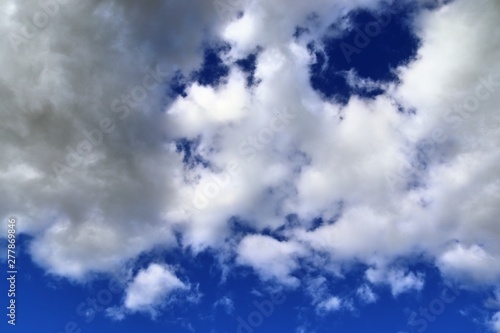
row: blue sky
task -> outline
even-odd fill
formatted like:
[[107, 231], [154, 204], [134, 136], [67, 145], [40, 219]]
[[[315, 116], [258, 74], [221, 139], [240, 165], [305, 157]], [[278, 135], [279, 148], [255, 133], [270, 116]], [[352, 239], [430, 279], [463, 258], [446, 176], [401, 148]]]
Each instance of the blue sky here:
[[[500, 37], [498, 0], [446, 1], [317, 0], [312, 3], [280, 0], [153, 1], [148, 3], [106, 0], [99, 3], [8, 0], [1, 4], [0, 29], [5, 37], [0, 55], [5, 71], [1, 73], [0, 176], [0, 216], [6, 225], [0, 232], [0, 243], [7, 253], [9, 218], [16, 218], [16, 325], [4, 315], [1, 332], [91, 333], [108, 332], [194, 332], [221, 333], [286, 332], [303, 333], [358, 332], [417, 333], [428, 332], [500, 333], [500, 214], [499, 139]], [[5, 314], [10, 300], [6, 255], [1, 258], [5, 277], [0, 284]]]
[[[262, 324], [251, 328], [255, 332], [296, 331], [301, 328], [306, 332], [329, 332], [333, 331], [350, 332], [417, 332], [424, 327], [426, 332], [452, 331], [457, 332], [482, 332], [486, 330], [476, 322], [486, 319], [488, 312], [481, 304], [491, 295], [485, 290], [472, 292], [455, 290], [453, 286], [444, 284], [439, 272], [429, 266], [416, 264], [414, 268], [426, 274], [426, 286], [421, 291], [394, 298], [388, 287], [374, 288], [378, 299], [375, 303], [365, 304], [355, 292], [362, 281], [363, 267], [357, 267], [341, 281], [329, 280], [325, 289], [350, 300], [353, 308], [331, 313], [319, 313], [311, 305], [311, 295], [304, 289], [292, 290], [280, 289], [279, 285], [263, 283], [249, 269], [241, 268], [237, 269], [224, 279], [216, 261], [210, 253], [203, 253], [197, 256], [180, 252], [168, 253], [158, 252], [141, 258], [133, 270], [138, 270], [152, 263], [165, 261], [183, 268], [185, 278], [197, 283], [196, 290], [202, 297], [195, 303], [180, 299], [174, 304], [167, 306], [153, 320], [149, 315], [133, 314], [120, 321], [112, 321], [104, 315], [107, 307], [119, 306], [124, 294], [117, 281], [98, 276], [83, 285], [71, 283], [64, 279], [49, 277], [31, 261], [27, 252], [19, 256], [18, 294], [17, 299], [19, 310], [15, 328], [2, 323], [6, 331], [32, 332], [39, 330], [46, 332], [64, 332], [67, 324], [70, 332], [79, 329], [83, 332], [132, 332], [138, 330], [149, 332], [237, 332], [241, 324], [239, 317], [252, 324], [251, 313], [260, 311], [253, 302], [261, 304], [272, 299], [278, 300], [268, 317], [262, 314]], [[304, 270], [295, 274], [303, 281], [311, 281], [321, 276], [321, 272]], [[444, 308], [441, 314], [440, 306], [431, 302], [443, 297], [451, 303], [443, 302]], [[429, 320], [419, 312], [421, 308], [429, 310]], [[19, 247], [27, 246], [28, 239], [21, 237]], [[93, 307], [96, 312], [86, 317], [85, 311]], [[417, 313], [412, 326], [410, 319], [413, 312]], [[224, 299], [231, 299], [230, 305], [225, 304]]]

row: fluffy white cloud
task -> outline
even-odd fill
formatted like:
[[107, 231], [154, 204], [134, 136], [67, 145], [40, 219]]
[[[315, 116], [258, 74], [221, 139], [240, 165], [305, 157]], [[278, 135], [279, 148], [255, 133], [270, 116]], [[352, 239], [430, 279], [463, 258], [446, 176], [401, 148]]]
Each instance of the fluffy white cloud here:
[[[323, 98], [311, 88], [309, 67], [315, 60], [306, 47], [311, 40], [319, 43], [324, 34], [340, 34], [331, 24], [350, 25], [340, 19], [351, 10], [361, 8], [379, 10], [380, 0], [263, 1], [248, 2], [244, 16], [220, 18], [210, 1], [137, 2], [108, 0], [97, 4], [81, 2], [61, 7], [46, 27], [38, 29], [15, 52], [9, 39], [1, 41], [0, 58], [6, 69], [0, 73], [2, 108], [0, 130], [0, 191], [8, 194], [0, 203], [0, 217], [18, 216], [20, 232], [32, 235], [31, 252], [34, 259], [51, 273], [82, 280], [89, 272], [109, 272], [134, 257], [157, 246], [166, 248], [178, 246], [174, 233], [180, 233], [181, 245], [197, 251], [211, 247], [227, 256], [236, 255], [238, 264], [253, 267], [263, 280], [275, 280], [294, 287], [300, 282], [292, 274], [302, 264], [300, 258], [319, 253], [340, 266], [355, 260], [373, 267], [390, 267], [395, 260], [422, 254], [451, 278], [493, 285], [499, 281], [500, 237], [499, 213], [500, 181], [497, 168], [500, 157], [497, 107], [500, 103], [500, 43], [499, 32], [500, 4], [493, 0], [470, 1], [456, 0], [438, 9], [418, 12], [409, 24], [421, 42], [416, 58], [394, 70], [399, 84], [385, 84], [386, 93], [370, 100], [352, 97], [344, 107]], [[223, 57], [231, 72], [217, 88], [188, 83], [186, 95], [170, 100], [164, 96], [164, 85], [179, 69], [186, 75], [200, 66], [202, 44], [217, 41], [229, 42], [231, 50]], [[389, 284], [394, 295], [423, 288], [423, 277], [403, 270], [368, 270], [368, 281]], [[3, 1], [0, 28], [4, 35], [23, 32], [23, 15], [30, 17], [39, 9], [36, 1]], [[255, 234], [245, 236], [238, 246], [226, 246], [232, 235], [228, 220], [236, 215], [254, 234], [267, 230], [280, 232], [285, 241]], [[183, 154], [175, 150], [174, 141], [181, 138], [200, 140], [194, 152], [209, 162], [209, 166], [182, 164]], [[256, 86], [246, 87], [245, 75], [231, 62], [257, 50]], [[381, 84], [361, 79], [352, 72], [347, 74], [351, 86], [373, 86]], [[54, 171], [54, 162], [76, 165], [59, 177]], [[299, 24], [309, 29], [299, 40], [292, 37]], [[312, 230], [312, 219], [319, 217], [326, 223]], [[74, 150], [89, 151], [85, 158], [77, 159]], [[415, 113], [398, 113], [398, 104]], [[297, 217], [293, 224], [286, 222], [289, 216]], [[413, 180], [418, 186], [406, 186]]]
[[[2, 105], [0, 115], [3, 120], [0, 126], [2, 161], [0, 165], [1, 191], [10, 195], [0, 202], [0, 218], [15, 215], [18, 219], [18, 231], [35, 236], [31, 249], [34, 259], [52, 273], [78, 279], [93, 271], [110, 272], [127, 260], [158, 245], [169, 247], [176, 245], [171, 222], [165, 218], [165, 211], [172, 210], [176, 189], [175, 179], [182, 178], [182, 157], [164, 141], [169, 129], [161, 121], [165, 103], [164, 86], [176, 70], [190, 71], [201, 65], [202, 55], [199, 50], [206, 37], [203, 33], [217, 30], [221, 22], [210, 1], [177, 1], [171, 4], [155, 1], [140, 5], [133, 1], [103, 1], [96, 3], [77, 1], [34, 1], [2, 1], [0, 32], [7, 37], [1, 40], [0, 59], [7, 69], [0, 74]], [[41, 3], [51, 3], [49, 22], [35, 21], [45, 15]], [[37, 24], [27, 24], [24, 16]]]
[[444, 273], [451, 277], [467, 279], [471, 280], [475, 282], [482, 281], [497, 281], [500, 277], [500, 269], [497, 264], [498, 262], [496, 258], [477, 245], [473, 245], [470, 247], [465, 247], [459, 244], [452, 247], [438, 258], [439, 264]]
[[392, 295], [395, 297], [403, 293], [408, 292], [414, 290], [418, 291], [422, 289], [424, 285], [424, 275], [420, 273], [406, 272], [400, 269], [378, 269], [371, 268], [366, 271], [366, 277], [369, 282], [376, 284], [386, 284], [390, 286]]
[[281, 242], [267, 236], [255, 235], [245, 236], [238, 246], [237, 253], [238, 254], [237, 261], [239, 264], [253, 267], [263, 279], [275, 279], [287, 285], [296, 286], [299, 284], [299, 280], [291, 275], [295, 269], [299, 267], [297, 260], [300, 256], [306, 253], [300, 244], [289, 242]]
[[152, 264], [147, 268], [140, 271], [137, 274], [127, 287], [125, 293], [124, 307], [133, 312], [151, 312], [163, 304], [167, 303], [169, 294], [177, 290], [186, 290], [190, 287], [184, 283], [175, 276], [167, 266], [156, 264]]
[[[417, 253], [424, 253], [436, 259], [437, 265], [454, 278], [472, 279], [477, 283], [493, 284], [498, 278], [495, 262], [499, 261], [497, 210], [499, 177], [494, 164], [500, 157], [496, 144], [499, 134], [496, 110], [500, 96], [499, 66], [496, 60], [499, 54], [498, 31], [491, 28], [500, 14], [498, 2], [482, 1], [472, 8], [467, 1], [456, 1], [435, 11], [425, 12], [418, 17], [413, 29], [422, 40], [417, 59], [398, 69], [400, 84], [389, 89], [390, 94], [368, 102], [351, 99], [346, 107], [345, 120], [327, 134], [316, 126], [316, 131], [323, 140], [311, 144], [307, 151], [312, 160], [301, 174], [297, 183], [298, 195], [289, 211], [298, 212], [307, 219], [321, 210], [324, 220], [337, 219], [335, 223], [322, 226], [312, 231], [297, 227], [292, 237], [306, 243], [314, 250], [328, 253], [334, 259], [344, 261], [355, 257], [368, 264], [385, 265], [399, 257]], [[410, 286], [420, 286], [420, 279], [410, 276], [393, 277], [393, 294]], [[409, 109], [415, 109], [414, 115], [398, 115], [388, 97], [393, 97]], [[408, 190], [404, 186], [415, 178], [421, 185]], [[303, 135], [302, 144], [315, 136]], [[458, 262], [459, 253], [470, 259]], [[334, 141], [335, 136], [344, 131], [346, 135]], [[371, 129], [363, 129], [364, 124], [375, 124]], [[474, 24], [476, 29], [461, 30]], [[329, 138], [339, 146], [328, 143]]]

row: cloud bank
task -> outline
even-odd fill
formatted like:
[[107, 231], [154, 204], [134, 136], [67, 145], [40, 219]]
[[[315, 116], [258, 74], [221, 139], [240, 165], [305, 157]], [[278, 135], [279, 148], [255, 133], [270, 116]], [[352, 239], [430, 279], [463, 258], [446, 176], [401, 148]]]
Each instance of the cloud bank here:
[[[500, 182], [497, 165], [500, 160], [498, 106], [500, 102], [500, 30], [495, 28], [500, 17], [500, 3], [492, 0], [469, 1], [458, 0], [429, 9], [430, 1], [419, 1], [407, 26], [420, 43], [416, 56], [391, 69], [397, 80], [386, 82], [371, 81], [352, 72], [346, 73], [350, 86], [382, 89], [382, 93], [372, 98], [352, 94], [346, 103], [326, 98], [311, 86], [311, 68], [318, 60], [308, 45], [320, 50], [326, 37], [340, 36], [353, 25], [347, 14], [362, 8], [382, 15], [388, 6], [380, 1], [264, 1], [242, 2], [242, 14], [222, 16], [210, 1], [154, 1], [139, 5], [135, 1], [57, 2], [43, 25], [38, 2], [4, 1], [0, 29], [9, 38], [1, 41], [0, 58], [6, 69], [1, 73], [0, 188], [7, 195], [0, 203], [1, 217], [18, 216], [20, 232], [32, 236], [31, 255], [49, 273], [81, 281], [97, 272], [111, 273], [130, 260], [155, 248], [189, 248], [195, 253], [208, 249], [234, 260], [230, 265], [251, 267], [261, 279], [297, 288], [301, 283], [294, 273], [305, 266], [323, 269], [312, 257], [323, 256], [339, 277], [354, 263], [366, 265], [366, 282], [389, 285], [394, 296], [423, 287], [425, 276], [400, 268], [401, 261], [419, 259], [436, 266], [445, 278], [465, 284], [493, 286], [500, 280], [499, 210]], [[159, 296], [186, 286], [165, 267], [153, 265], [138, 274], [127, 290], [125, 307], [133, 311], [156, 304]], [[202, 68], [204, 48], [215, 44], [228, 73], [212, 86], [189, 76]], [[255, 54], [255, 84], [249, 86], [246, 73], [236, 61]], [[164, 94], [179, 74], [186, 78], [184, 94]], [[343, 305], [335, 296], [318, 305], [330, 312]], [[366, 285], [357, 292], [367, 304], [377, 298]], [[229, 221], [237, 217], [243, 230], [235, 230]], [[180, 140], [192, 143], [178, 150]]]

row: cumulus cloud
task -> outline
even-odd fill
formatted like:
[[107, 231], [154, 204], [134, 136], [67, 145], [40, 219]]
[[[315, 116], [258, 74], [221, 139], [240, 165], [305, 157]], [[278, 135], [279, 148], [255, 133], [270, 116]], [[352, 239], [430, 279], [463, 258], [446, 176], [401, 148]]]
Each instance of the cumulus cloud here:
[[[338, 125], [339, 133], [352, 129], [344, 138], [334, 141], [343, 143], [336, 147], [328, 146], [326, 137], [333, 137], [337, 134], [322, 135], [322, 144], [311, 145], [317, 151], [325, 150], [317, 155], [310, 149], [311, 162], [299, 177], [297, 199], [294, 203], [294, 211], [304, 207], [302, 216], [307, 217], [320, 211], [324, 220], [335, 219], [335, 223], [324, 225], [312, 231], [298, 228], [294, 232], [294, 238], [304, 242], [317, 251], [326, 252], [334, 258], [343, 261], [355, 257], [369, 264], [388, 263], [400, 256], [418, 253], [425, 253], [437, 259], [437, 264], [443, 271], [470, 281], [473, 275], [475, 283], [490, 283], [499, 279], [494, 265], [487, 265], [498, 261], [498, 231], [496, 220], [498, 175], [492, 163], [498, 158], [498, 151], [494, 143], [498, 135], [498, 128], [495, 116], [499, 96], [498, 63], [492, 54], [499, 54], [497, 31], [493, 29], [493, 18], [499, 15], [498, 3], [483, 0], [472, 10], [467, 2], [456, 1], [435, 11], [425, 11], [416, 19], [413, 29], [422, 42], [416, 59], [398, 69], [400, 84], [389, 89], [389, 94], [368, 102], [352, 99], [347, 103], [344, 121]], [[390, 101], [392, 97], [409, 110], [414, 110], [416, 114], [398, 114]], [[420, 286], [413, 275], [402, 279], [402, 291], [408, 285]], [[362, 130], [365, 122], [371, 124], [381, 121], [371, 128], [385, 128], [381, 132]], [[472, 260], [458, 263], [459, 252]], [[346, 157], [340, 155], [345, 147], [350, 154]], [[472, 24], [478, 29], [461, 31]], [[342, 162], [335, 162], [336, 156], [342, 156]], [[334, 203], [342, 201], [341, 210]], [[393, 284], [400, 280], [394, 275]], [[326, 154], [327, 149], [337, 154]], [[398, 286], [392, 291], [398, 294]]]
[[371, 268], [366, 271], [366, 277], [369, 282], [376, 284], [386, 284], [390, 286], [392, 295], [395, 297], [403, 293], [408, 292], [414, 290], [418, 291], [422, 289], [424, 285], [424, 275], [420, 273], [406, 272], [400, 269], [377, 269]]
[[237, 262], [242, 265], [250, 266], [255, 269], [262, 278], [268, 280], [276, 279], [280, 282], [290, 286], [296, 286], [300, 283], [297, 278], [291, 275], [295, 269], [299, 267], [297, 260], [300, 256], [306, 254], [300, 244], [289, 242], [281, 242], [270, 237], [258, 235], [251, 235], [245, 237], [240, 243], [237, 250], [238, 255]]
[[[81, 280], [89, 272], [106, 272], [156, 245], [170, 247], [175, 245], [171, 223], [164, 216], [173, 201], [174, 181], [182, 171], [182, 158], [163, 140], [168, 130], [159, 119], [165, 103], [164, 86], [177, 70], [193, 70], [201, 64], [200, 45], [206, 40], [203, 31], [217, 30], [220, 21], [211, 4], [203, 1], [178, 1], [170, 5], [160, 1], [139, 5], [133, 1], [84, 2], [80, 1], [52, 1], [48, 23], [42, 20], [46, 15], [38, 1], [4, 1], [2, 5], [0, 31], [10, 38], [2, 39], [1, 60], [8, 69], [1, 74], [2, 117], [0, 150], [4, 158], [0, 166], [1, 188], [12, 195], [0, 204], [0, 216], [16, 215], [19, 220], [19, 231], [36, 236], [30, 248], [34, 259], [52, 273]], [[19, 45], [11, 40], [21, 35]], [[23, 17], [35, 22], [29, 25]]]
[[465, 280], [480, 281], [497, 281], [500, 276], [500, 270], [496, 264], [496, 259], [482, 248], [476, 245], [467, 248], [460, 244], [459, 244], [444, 253], [439, 258], [439, 264], [445, 274], [451, 277], [460, 278]]
[[160, 307], [168, 302], [168, 298], [171, 293], [177, 290], [186, 290], [190, 287], [176, 277], [168, 266], [157, 264], [151, 264], [148, 268], [139, 271], [132, 281], [128, 285], [125, 291], [124, 308], [132, 312], [149, 312], [154, 313], [156, 308]]
[[[362, 78], [354, 72], [344, 73], [351, 87], [383, 88], [384, 93], [372, 99], [353, 96], [343, 105], [324, 98], [310, 86], [310, 66], [317, 61], [307, 46], [314, 42], [320, 50], [324, 36], [338, 35], [350, 25], [345, 14], [358, 9], [380, 11], [382, 1], [369, 0], [263, 1], [244, 2], [244, 15], [221, 17], [210, 1], [154, 1], [139, 5], [136, 1], [105, 1], [97, 3], [79, 2], [59, 6], [58, 12], [16, 47], [9, 38], [1, 41], [0, 58], [5, 68], [0, 75], [2, 105], [0, 131], [0, 190], [9, 194], [0, 203], [0, 218], [16, 215], [20, 232], [33, 236], [30, 247], [33, 259], [50, 273], [81, 280], [92, 272], [111, 272], [126, 261], [154, 248], [190, 247], [194, 253], [210, 248], [236, 259], [237, 264], [251, 267], [264, 280], [271, 280], [295, 287], [301, 282], [293, 275], [308, 255], [321, 254], [340, 266], [355, 261], [370, 266], [365, 278], [371, 283], [389, 285], [394, 296], [424, 287], [424, 276], [391, 266], [397, 259], [422, 257], [438, 267], [447, 277], [490, 286], [498, 283], [500, 251], [498, 148], [500, 122], [496, 111], [500, 101], [500, 34], [496, 26], [500, 17], [500, 4], [493, 0], [457, 0], [434, 9], [419, 9], [407, 23], [420, 42], [416, 57], [393, 69], [397, 82], [383, 84]], [[126, 308], [138, 310], [143, 304], [135, 296], [141, 288], [152, 291], [144, 307], [157, 302], [156, 295], [185, 287], [166, 267], [152, 266], [140, 272], [127, 291]], [[201, 67], [204, 45], [229, 45], [221, 57], [229, 73], [215, 88], [192, 80], [190, 74]], [[40, 9], [37, 1], [18, 2], [11, 0], [2, 3], [0, 30], [5, 35], [26, 33], [22, 17], [32, 17]], [[250, 231], [237, 246], [225, 246], [233, 231], [228, 221], [235, 216]], [[248, 87], [245, 74], [234, 61], [255, 53], [255, 85]], [[187, 77], [185, 95], [165, 97], [165, 87], [179, 72]], [[191, 153], [203, 162], [187, 165], [175, 142], [181, 138], [198, 142]], [[333, 296], [324, 306], [333, 310], [340, 305]], [[293, 36], [299, 25], [307, 30], [299, 39]], [[158, 281], [162, 287], [148, 289], [149, 281]], [[280, 238], [260, 235], [265, 231], [279, 234]], [[324, 223], [313, 228], [312, 221], [319, 217]], [[372, 299], [365, 287], [359, 297]]]

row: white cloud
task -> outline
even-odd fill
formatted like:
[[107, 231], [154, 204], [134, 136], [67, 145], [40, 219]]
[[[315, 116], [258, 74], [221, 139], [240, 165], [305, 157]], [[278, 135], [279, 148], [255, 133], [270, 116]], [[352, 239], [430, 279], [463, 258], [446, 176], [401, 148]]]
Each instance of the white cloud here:
[[[51, 273], [82, 280], [91, 272], [108, 272], [117, 269], [123, 262], [157, 246], [168, 248], [176, 245], [171, 222], [165, 218], [165, 212], [173, 209], [176, 178], [182, 177], [182, 159], [163, 141], [168, 128], [161, 121], [161, 111], [165, 104], [164, 84], [178, 68], [190, 72], [201, 64], [202, 56], [198, 49], [208, 33], [214, 32], [221, 23], [210, 1], [176, 1], [170, 4], [155, 2], [139, 4], [133, 1], [102, 1], [98, 3], [72, 1], [60, 5], [46, 26], [35, 30], [28, 38], [20, 37], [22, 41], [16, 53], [8, 38], [1, 39], [0, 61], [9, 69], [0, 73], [2, 106], [0, 110], [2, 139], [0, 145], [3, 159], [0, 163], [1, 191], [11, 195], [0, 203], [0, 218], [13, 215], [18, 218], [18, 231], [35, 236], [30, 250], [35, 261]], [[24, 1], [22, 5], [10, 0], [0, 4], [0, 30], [6, 37], [30, 32], [23, 20], [42, 10], [37, 0]], [[80, 144], [82, 152], [92, 150], [86, 157], [72, 161], [80, 164], [58, 178], [53, 168], [53, 163], [66, 164], [76, 153], [68, 154], [68, 149], [77, 150]], [[100, 136], [95, 129], [113, 129]], [[128, 109], [126, 103], [137, 105]]]
[[125, 317], [125, 312], [123, 308], [117, 307], [110, 307], [105, 310], [105, 315], [111, 319], [115, 321], [120, 321], [124, 319]]
[[124, 307], [128, 310], [134, 312], [150, 312], [154, 313], [155, 310], [168, 302], [168, 298], [171, 293], [177, 290], [186, 290], [190, 287], [176, 277], [168, 266], [157, 264], [151, 264], [148, 268], [140, 271], [137, 274], [127, 287], [125, 292]]
[[333, 296], [319, 303], [317, 307], [320, 311], [331, 312], [337, 311], [341, 309], [342, 307], [342, 302], [340, 298]]
[[499, 333], [500, 331], [500, 312], [496, 312], [498, 313], [494, 314], [490, 322], [490, 326], [492, 330], [496, 333]]
[[232, 314], [234, 310], [234, 303], [232, 299], [226, 296], [225, 296], [221, 298], [214, 303], [214, 308], [220, 307], [228, 314]]
[[299, 280], [295, 277], [291, 275], [295, 269], [299, 267], [297, 259], [305, 253], [304, 249], [299, 244], [291, 242], [281, 242], [267, 236], [255, 235], [251, 235], [245, 237], [240, 243], [237, 250], [238, 255], [237, 262], [241, 265], [245, 265], [253, 267], [262, 278], [268, 280], [275, 279], [286, 285], [295, 286], [299, 285]]
[[[345, 120], [327, 134], [317, 127], [318, 139], [311, 142], [307, 151], [312, 160], [297, 181], [298, 194], [289, 211], [298, 212], [306, 219], [319, 213], [326, 220], [341, 215], [334, 224], [321, 226], [313, 231], [297, 228], [293, 233], [293, 238], [304, 242], [317, 251], [326, 252], [335, 260], [348, 261], [355, 257], [368, 264], [387, 264], [399, 257], [424, 253], [434, 259], [443, 272], [451, 272], [449, 277], [469, 279], [473, 275], [475, 283], [493, 284], [498, 278], [495, 262], [499, 261], [500, 251], [497, 241], [500, 233], [496, 219], [498, 215], [498, 172], [494, 164], [500, 157], [496, 144], [499, 134], [495, 112], [500, 96], [498, 74], [500, 69], [496, 60], [500, 49], [496, 31], [491, 28], [500, 15], [498, 3], [491, 1], [482, 1], [475, 7], [465, 1], [456, 1], [438, 10], [425, 12], [418, 16], [414, 28], [422, 43], [417, 59], [399, 69], [400, 85], [389, 90], [390, 94], [369, 102], [350, 100], [345, 112]], [[394, 277], [394, 294], [408, 286], [419, 286], [420, 279], [410, 275], [405, 278]], [[413, 107], [416, 113], [410, 116], [397, 114], [387, 97], [394, 97], [407, 108]], [[449, 245], [458, 240], [466, 258], [476, 259], [459, 263], [453, 254], [458, 251]], [[409, 190], [403, 187], [413, 174], [423, 186]], [[472, 113], [456, 107], [460, 103], [475, 103], [476, 99], [480, 102]], [[393, 187], [387, 177], [399, 177], [403, 181]], [[426, 145], [427, 158], [419, 146], [423, 141]], [[423, 159], [427, 165], [424, 170], [416, 167]], [[315, 136], [303, 135], [302, 144]], [[362, 126], [380, 121], [369, 130]], [[336, 202], [343, 202], [342, 208], [338, 210]], [[346, 136], [333, 139], [344, 131]], [[338, 144], [328, 143], [329, 138]], [[462, 30], [473, 25], [474, 29]], [[384, 128], [379, 134], [375, 129]], [[479, 90], [481, 99], [475, 96]]]
[[476, 245], [466, 247], [461, 244], [457, 244], [439, 256], [438, 263], [443, 272], [450, 277], [458, 278], [462, 278], [466, 280], [471, 280], [475, 282], [482, 281], [489, 281], [494, 282], [500, 280], [500, 269], [497, 264], [497, 260], [490, 254], [486, 252], [483, 248]]
[[377, 301], [378, 297], [374, 292], [370, 286], [366, 284], [365, 284], [361, 286], [356, 290], [356, 293], [361, 300], [363, 302], [367, 304], [374, 303]]
[[337, 296], [333, 296], [330, 292], [328, 286], [328, 281], [326, 277], [320, 276], [321, 277], [303, 279], [303, 284], [305, 285], [307, 294], [311, 297], [312, 303], [315, 307], [317, 314], [323, 314], [336, 311], [343, 309], [347, 309], [352, 310], [354, 309], [351, 299], [343, 299]]
[[[262, 279], [279, 281], [293, 287], [300, 283], [292, 273], [302, 265], [299, 259], [318, 252], [340, 266], [354, 260], [371, 266], [389, 267], [397, 259], [423, 254], [449, 277], [495, 286], [499, 278], [500, 243], [499, 206], [500, 192], [497, 108], [500, 103], [500, 87], [495, 83], [500, 75], [500, 40], [496, 26], [500, 17], [500, 5], [494, 0], [469, 1], [457, 0], [437, 10], [419, 12], [409, 24], [422, 42], [417, 58], [395, 70], [399, 84], [387, 85], [388, 92], [370, 101], [353, 96], [344, 107], [323, 99], [310, 86], [308, 65], [315, 61], [306, 44], [332, 32], [327, 28], [350, 10], [360, 8], [378, 9], [381, 1], [254, 1], [240, 19], [220, 20], [210, 0], [142, 4], [132, 1], [102, 1], [98, 4], [83, 2], [64, 8], [15, 54], [8, 40], [2, 40], [0, 59], [5, 68], [0, 75], [2, 104], [0, 190], [8, 194], [0, 203], [0, 217], [18, 216], [20, 232], [32, 235], [31, 252], [34, 260], [51, 273], [80, 280], [92, 272], [111, 272], [129, 259], [158, 246], [168, 249], [179, 245], [174, 235], [179, 232], [182, 245], [198, 252], [210, 247], [228, 256], [236, 255], [238, 264], [253, 267]], [[221, 39], [233, 47], [224, 59], [231, 68], [229, 76], [217, 89], [189, 82], [185, 96], [166, 101], [162, 84], [179, 68], [187, 74], [201, 65], [201, 44]], [[57, 178], [51, 164], [65, 161], [68, 146], [74, 150], [105, 117], [113, 119], [115, 127], [79, 166]], [[423, 276], [402, 270], [368, 271], [369, 282], [389, 284], [394, 295], [423, 288]], [[15, 1], [4, 1], [0, 29], [4, 35], [22, 28], [22, 17], [37, 9], [37, 1], [28, 1], [20, 8]], [[210, 163], [210, 167], [185, 167], [173, 141], [182, 137], [201, 140], [196, 152]], [[255, 73], [260, 85], [247, 89], [244, 74], [230, 63], [259, 47], [263, 49], [258, 53]], [[128, 102], [119, 102], [122, 94], [141, 93], [140, 87], [160, 75], [159, 84], [123, 119], [119, 119]], [[236, 216], [256, 235], [246, 235], [238, 246], [226, 246], [225, 241], [233, 236], [227, 220]], [[351, 71], [347, 75], [352, 86], [374, 87], [379, 83], [360, 79]], [[291, 38], [298, 25], [308, 26], [310, 32], [298, 40]], [[257, 234], [265, 229], [283, 233], [284, 241]], [[399, 113], [395, 101], [416, 111], [413, 115]], [[404, 187], [411, 177], [417, 178], [422, 186], [409, 189]], [[311, 219], [322, 217], [325, 224], [311, 231]], [[153, 77], [146, 68], [164, 64]], [[287, 216], [298, 216], [295, 225], [287, 224]], [[392, 184], [387, 177], [402, 179], [401, 184]], [[429, 156], [421, 156], [424, 139]], [[141, 303], [130, 295], [129, 306]], [[306, 20], [314, 12], [318, 15], [314, 22]], [[424, 159], [426, 168], [415, 167]], [[204, 209], [193, 208], [193, 200]]]
[[211, 87], [201, 86], [196, 83], [189, 87], [187, 94], [187, 98], [180, 98], [175, 101], [168, 111], [173, 118], [172, 135], [182, 137], [195, 137], [209, 128], [216, 129], [221, 126], [227, 125], [241, 120], [245, 114], [245, 108], [248, 104], [249, 95], [245, 88], [246, 84], [245, 78], [241, 72], [237, 70], [233, 70], [230, 74], [227, 80], [227, 84], [216, 89]]
[[386, 284], [390, 286], [392, 295], [396, 297], [401, 294], [411, 291], [419, 291], [423, 289], [424, 283], [424, 275], [421, 273], [406, 272], [400, 269], [391, 269], [371, 268], [366, 271], [366, 277], [368, 281], [374, 284]]
[[497, 287], [493, 292], [493, 297], [488, 298], [485, 302], [485, 305], [487, 308], [500, 309], [500, 287]]

